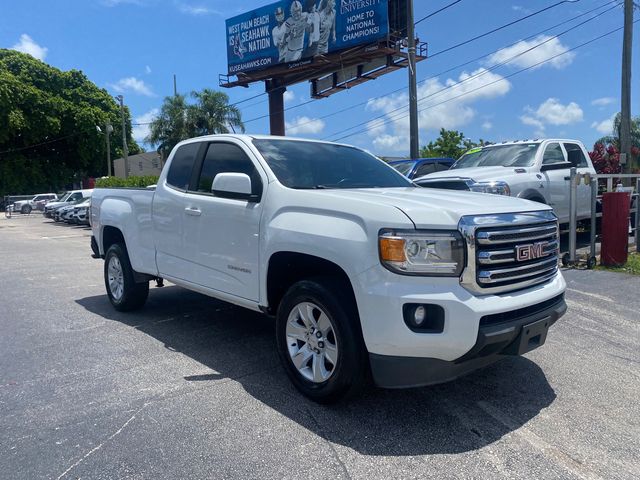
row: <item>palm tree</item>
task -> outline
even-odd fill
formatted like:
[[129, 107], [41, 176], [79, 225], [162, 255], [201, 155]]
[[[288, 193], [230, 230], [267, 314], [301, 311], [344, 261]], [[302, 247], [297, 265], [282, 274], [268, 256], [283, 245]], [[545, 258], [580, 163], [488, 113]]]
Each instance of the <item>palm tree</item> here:
[[[601, 143], [604, 145], [612, 145], [618, 149], [619, 149], [619, 144], [621, 124], [621, 113], [618, 113], [614, 119], [612, 134], [601, 138], [595, 143]], [[633, 147], [640, 148], [640, 117], [631, 118], [631, 144]]]
[[194, 136], [193, 128], [191, 128], [187, 120], [187, 112], [188, 106], [186, 102], [186, 96], [177, 94], [176, 96], [165, 97], [159, 115], [150, 123], [150, 132], [145, 141], [149, 143], [157, 146], [157, 150], [166, 158], [175, 145], [181, 141]]
[[224, 133], [229, 133], [229, 127], [235, 132], [237, 127], [241, 132], [244, 132], [244, 126], [241, 117], [241, 113], [239, 109], [233, 105], [229, 105], [229, 97], [224, 93], [205, 88], [200, 92], [192, 92], [191, 96], [196, 100], [195, 104], [190, 106], [187, 113], [188, 121], [197, 136]]

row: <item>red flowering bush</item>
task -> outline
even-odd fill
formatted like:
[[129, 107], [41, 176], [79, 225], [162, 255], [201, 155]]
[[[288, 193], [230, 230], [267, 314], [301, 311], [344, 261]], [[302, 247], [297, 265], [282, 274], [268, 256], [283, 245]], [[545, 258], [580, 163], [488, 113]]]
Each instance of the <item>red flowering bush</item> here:
[[610, 174], [621, 173], [620, 156], [618, 149], [612, 145], [605, 146], [603, 143], [595, 143], [593, 152], [588, 152], [595, 169], [598, 174]]

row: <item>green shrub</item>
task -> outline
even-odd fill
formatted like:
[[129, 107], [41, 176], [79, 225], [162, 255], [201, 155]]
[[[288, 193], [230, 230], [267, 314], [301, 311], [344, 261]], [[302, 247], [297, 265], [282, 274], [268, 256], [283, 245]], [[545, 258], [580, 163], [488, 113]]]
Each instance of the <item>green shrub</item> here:
[[154, 185], [157, 183], [159, 177], [155, 176], [132, 176], [127, 178], [113, 177], [104, 177], [96, 179], [95, 188], [132, 188], [130, 187], [139, 188], [146, 188], [147, 186]]

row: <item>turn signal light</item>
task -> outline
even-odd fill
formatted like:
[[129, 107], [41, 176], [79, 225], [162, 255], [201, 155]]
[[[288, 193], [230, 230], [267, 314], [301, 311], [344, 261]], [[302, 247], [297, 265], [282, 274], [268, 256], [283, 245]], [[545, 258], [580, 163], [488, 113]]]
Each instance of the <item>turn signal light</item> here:
[[406, 262], [406, 257], [404, 248], [405, 244], [405, 240], [400, 238], [386, 237], [380, 237], [379, 240], [380, 253], [382, 261], [393, 262]]

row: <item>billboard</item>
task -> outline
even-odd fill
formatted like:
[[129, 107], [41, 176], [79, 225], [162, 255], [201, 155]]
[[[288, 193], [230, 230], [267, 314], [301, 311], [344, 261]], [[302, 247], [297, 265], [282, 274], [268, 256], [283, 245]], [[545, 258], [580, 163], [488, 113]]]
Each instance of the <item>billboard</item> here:
[[228, 71], [230, 75], [271, 68], [278, 65], [295, 63], [321, 55], [329, 54], [360, 45], [374, 42], [387, 37], [389, 31], [388, 0], [282, 0], [226, 20]]

